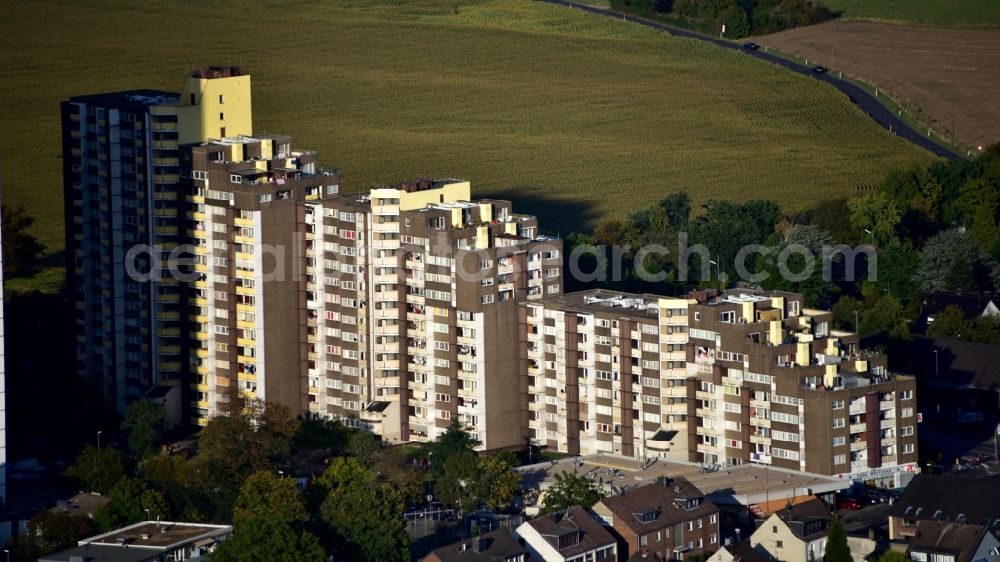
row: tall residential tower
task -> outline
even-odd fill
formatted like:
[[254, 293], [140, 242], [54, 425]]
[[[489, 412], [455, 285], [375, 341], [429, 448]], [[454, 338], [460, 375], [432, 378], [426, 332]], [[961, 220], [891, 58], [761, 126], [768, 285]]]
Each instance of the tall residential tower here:
[[178, 386], [186, 359], [182, 354], [182, 321], [178, 307], [181, 297], [178, 281], [169, 276], [145, 275], [184, 240], [178, 220], [184, 215], [185, 199], [179, 195], [179, 145], [252, 132], [250, 78], [234, 68], [211, 68], [192, 73], [180, 94], [150, 89], [74, 97], [62, 103], [63, 163], [68, 282], [75, 305], [74, 313], [77, 372], [97, 384], [120, 412], [130, 400], [141, 396], [157, 385]]

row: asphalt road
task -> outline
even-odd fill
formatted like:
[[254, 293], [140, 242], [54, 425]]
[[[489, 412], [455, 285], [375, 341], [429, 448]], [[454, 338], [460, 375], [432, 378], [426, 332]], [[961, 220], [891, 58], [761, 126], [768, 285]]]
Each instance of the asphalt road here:
[[548, 3], [578, 9], [595, 14], [628, 21], [667, 33], [672, 36], [683, 37], [714, 44], [720, 47], [742, 51], [748, 56], [762, 59], [797, 73], [809, 76], [827, 83], [846, 94], [850, 101], [856, 105], [878, 124], [895, 134], [936, 155], [951, 160], [959, 159], [958, 155], [924, 135], [914, 130], [890, 110], [877, 101], [875, 97], [853, 83], [835, 77], [829, 74], [813, 74], [811, 68], [759, 50], [753, 51], [746, 51], [738, 44], [622, 13], [598, 7], [586, 5], [568, 0], [541, 0]]

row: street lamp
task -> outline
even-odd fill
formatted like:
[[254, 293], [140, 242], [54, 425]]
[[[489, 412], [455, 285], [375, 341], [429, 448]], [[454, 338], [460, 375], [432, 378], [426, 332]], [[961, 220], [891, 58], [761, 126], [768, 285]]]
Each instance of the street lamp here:
[[98, 430], [97, 433], [97, 446], [98, 452], [101, 448], [101, 446], [100, 442], [101, 438], [102, 430]]
[[716, 265], [717, 269], [717, 286], [720, 291], [721, 289], [721, 267], [717, 261], [713, 261], [710, 258], [709, 263], [713, 265]]
[[854, 312], [855, 320], [856, 333], [860, 338], [859, 321], [859, 311], [855, 310]]
[[939, 354], [939, 350], [935, 349], [933, 351], [935, 359], [935, 377], [937, 378], [939, 375], [939, 360], [938, 362]]

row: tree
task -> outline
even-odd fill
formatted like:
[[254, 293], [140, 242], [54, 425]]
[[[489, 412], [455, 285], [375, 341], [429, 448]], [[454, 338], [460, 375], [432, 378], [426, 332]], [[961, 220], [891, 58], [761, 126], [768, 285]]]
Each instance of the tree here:
[[15, 560], [35, 560], [44, 555], [74, 547], [80, 539], [94, 535], [97, 530], [90, 518], [84, 517], [74, 517], [64, 512], [56, 512], [46, 509], [36, 515], [28, 522], [27, 532], [17, 536], [11, 546], [11, 551]]
[[963, 312], [956, 306], [950, 305], [941, 312], [934, 316], [933, 322], [928, 325], [927, 331], [928, 335], [937, 338], [955, 338], [964, 333], [968, 335], [972, 332], [971, 327], [971, 323], [967, 321]]
[[311, 451], [327, 449], [337, 453], [344, 451], [353, 432], [346, 426], [338, 420], [325, 419], [317, 414], [307, 414], [301, 421], [292, 442], [292, 452]]
[[29, 231], [35, 221], [22, 207], [11, 207], [7, 205], [3, 205], [0, 211], [3, 233], [2, 239], [3, 265], [3, 271], [4, 277], [11, 277], [26, 273], [31, 269], [45, 248]]
[[112, 488], [125, 474], [124, 460], [120, 452], [115, 447], [107, 446], [100, 449], [91, 445], [86, 445], [84, 449], [77, 457], [72, 465], [66, 469], [65, 476], [78, 480], [83, 490], [107, 494]]
[[555, 482], [545, 490], [541, 513], [545, 514], [557, 511], [561, 511], [573, 506], [578, 505], [589, 508], [606, 495], [594, 482], [573, 472], [555, 473]]
[[737, 254], [743, 247], [753, 244], [766, 244], [769, 238], [774, 234], [775, 226], [782, 218], [780, 209], [774, 202], [762, 200], [751, 200], [740, 203], [725, 201], [712, 201], [706, 205], [706, 213], [693, 224], [691, 231], [691, 242], [702, 244], [708, 249], [711, 259], [717, 262], [719, 270], [723, 272], [732, 273]]
[[869, 288], [870, 293], [865, 299], [865, 307], [860, 316], [860, 327], [862, 336], [878, 332], [885, 332], [892, 338], [910, 340], [909, 321], [900, 302], [894, 296], [886, 294], [876, 295], [877, 289]]
[[366, 431], [355, 431], [349, 438], [347, 450], [347, 454], [357, 459], [363, 465], [368, 468], [372, 468], [376, 461], [376, 456], [382, 447], [380, 443], [373, 434]]
[[482, 491], [481, 496], [483, 501], [488, 508], [495, 510], [500, 510], [509, 506], [512, 502], [520, 487], [520, 477], [513, 470], [515, 463], [515, 457], [510, 453], [506, 451], [481, 458], [479, 462], [479, 486]]
[[897, 237], [896, 228], [903, 216], [903, 212], [889, 196], [881, 192], [874, 192], [852, 199], [847, 203], [850, 214], [850, 223], [858, 232], [865, 233], [864, 241], [873, 242], [881, 246], [887, 244], [892, 240]]
[[105, 532], [143, 520], [160, 518], [169, 520], [170, 510], [163, 493], [149, 488], [145, 482], [134, 477], [125, 477], [118, 481], [112, 488], [108, 495], [109, 503], [99, 510], [95, 518], [101, 530]]
[[236, 527], [232, 536], [221, 544], [210, 557], [213, 562], [255, 562], [266, 560], [285, 562], [324, 562], [325, 554], [316, 536], [287, 521], [265, 518], [253, 518]]
[[853, 332], [860, 331], [860, 327], [855, 324], [860, 322], [860, 315], [864, 310], [864, 306], [862, 302], [850, 296], [843, 296], [832, 306], [832, 319], [834, 328]]
[[[768, 275], [761, 283], [764, 288], [771, 290], [781, 290], [803, 293], [806, 305], [811, 307], [826, 306], [839, 291], [839, 287], [824, 276], [824, 264], [829, 263], [831, 275], [835, 264], [838, 268], [843, 261], [842, 254], [832, 252], [835, 243], [830, 234], [816, 226], [808, 225], [793, 225], [784, 229], [781, 242], [766, 255], [761, 258], [760, 262]], [[779, 265], [783, 265], [786, 272], [796, 275], [809, 274], [804, 280], [794, 281], [786, 276]], [[812, 264], [801, 251], [803, 247], [812, 255]]]
[[456, 507], [463, 511], [470, 511], [478, 507], [481, 501], [481, 488], [479, 480], [479, 462], [478, 455], [471, 451], [462, 451], [448, 457], [444, 462], [442, 472], [436, 479], [434, 483], [434, 490], [439, 499], [446, 505]]
[[158, 444], [161, 438], [162, 426], [166, 416], [165, 408], [146, 399], [141, 399], [130, 404], [126, 410], [121, 426], [122, 430], [128, 431], [128, 444], [133, 457], [137, 459], [142, 459], [156, 453]]
[[376, 481], [374, 474], [355, 459], [339, 457], [335, 459], [317, 481], [316, 486], [326, 494], [318, 512], [338, 559], [366, 562], [401, 562], [409, 560], [409, 539], [401, 516], [404, 506], [400, 495], [395, 488], [384, 482]]
[[920, 252], [920, 263], [915, 278], [920, 289], [926, 293], [943, 290], [976, 290], [976, 284], [974, 276], [976, 264], [979, 260], [979, 246], [976, 240], [967, 232], [957, 229], [953, 229], [940, 232], [929, 239]]
[[299, 422], [286, 406], [267, 402], [261, 409], [231, 407], [229, 412], [214, 416], [202, 430], [198, 441], [199, 453], [195, 460], [201, 480], [200, 484], [213, 493], [214, 504], [219, 510], [218, 514], [228, 514], [243, 482], [253, 473], [264, 471], [276, 472], [280, 468], [288, 466], [291, 460], [292, 440], [298, 430]]
[[837, 516], [835, 515], [831, 524], [824, 553], [824, 562], [854, 562], [847, 542], [846, 533], [842, 524]]
[[435, 441], [428, 445], [431, 462], [431, 473], [436, 476], [440, 474], [447, 459], [454, 455], [464, 452], [473, 452], [482, 443], [465, 431], [458, 419], [453, 419], [446, 431]]
[[234, 506], [233, 523], [238, 526], [252, 519], [269, 519], [287, 523], [302, 522], [307, 516], [304, 500], [293, 479], [280, 477], [274, 473], [267, 471], [253, 473], [244, 483]]

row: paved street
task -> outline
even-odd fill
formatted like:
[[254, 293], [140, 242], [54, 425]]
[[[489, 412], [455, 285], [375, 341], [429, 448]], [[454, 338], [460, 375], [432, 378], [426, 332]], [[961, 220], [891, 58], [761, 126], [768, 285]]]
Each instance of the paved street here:
[[[848, 96], [851, 102], [855, 104], [877, 123], [903, 138], [937, 155], [951, 160], [959, 158], [955, 153], [913, 129], [866, 91], [853, 83], [827, 74], [814, 75], [809, 67], [759, 50], [746, 52], [747, 56], [755, 57], [783, 67], [802, 75], [811, 76], [828, 83]], [[599, 7], [582, 4], [568, 0], [542, 0], [554, 4], [578, 9], [595, 14], [629, 21], [676, 36], [711, 43], [723, 48], [742, 50], [741, 44], [715, 38]]]

